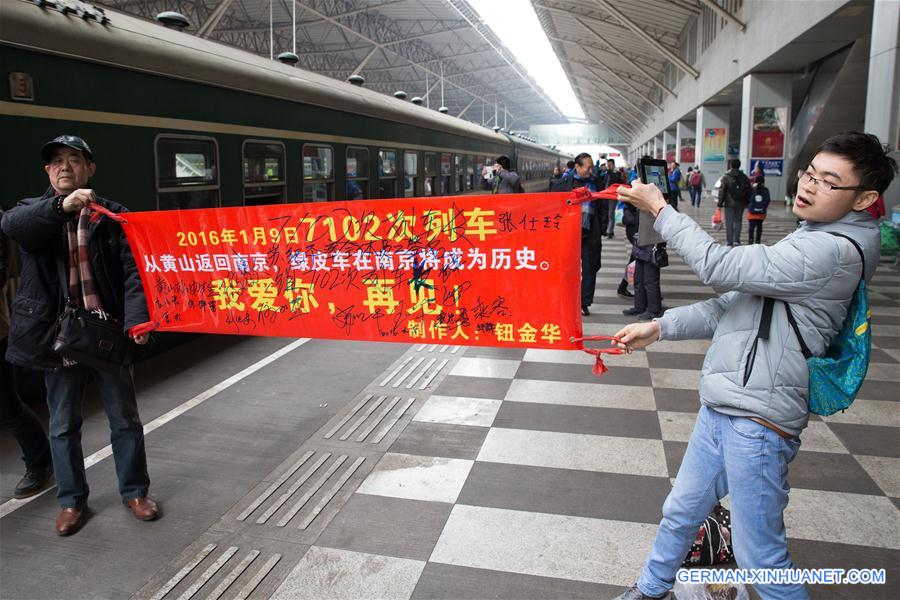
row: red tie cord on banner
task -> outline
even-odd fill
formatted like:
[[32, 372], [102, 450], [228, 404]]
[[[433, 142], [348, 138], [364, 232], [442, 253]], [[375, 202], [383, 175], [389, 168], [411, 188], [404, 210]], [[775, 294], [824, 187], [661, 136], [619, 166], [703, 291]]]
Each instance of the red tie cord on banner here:
[[630, 189], [631, 186], [627, 184], [614, 183], [600, 192], [592, 192], [586, 187], [576, 188], [572, 190], [572, 200], [579, 203], [600, 199], [614, 200], [618, 200], [618, 187]]
[[[609, 370], [604, 363], [601, 356], [603, 354], [618, 355], [625, 354], [626, 351], [617, 347], [611, 347], [609, 348], [582, 348], [583, 352], [593, 355], [596, 359], [592, 371], [593, 374], [598, 377]], [[581, 338], [575, 338], [571, 340], [572, 342], [595, 341], [613, 341], [617, 343], [622, 343], [620, 338], [613, 336], [590, 336]]]

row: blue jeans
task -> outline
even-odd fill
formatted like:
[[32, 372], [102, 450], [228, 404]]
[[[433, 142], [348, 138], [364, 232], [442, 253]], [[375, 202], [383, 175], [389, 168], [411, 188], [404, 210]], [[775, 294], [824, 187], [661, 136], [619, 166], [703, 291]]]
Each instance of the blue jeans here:
[[[675, 577], [702, 522], [721, 498], [730, 493], [733, 549], [738, 567], [748, 569], [786, 569], [794, 567], [787, 549], [783, 512], [788, 502], [789, 486], [786, 479], [789, 463], [795, 458], [800, 446], [799, 438], [787, 441], [771, 430], [747, 418], [726, 416], [702, 405], [673, 489], [662, 506], [663, 517], [651, 550], [638, 581], [638, 587], [645, 595], [660, 596], [673, 587]], [[754, 588], [763, 600], [807, 600], [809, 596], [802, 585], [761, 585]]]
[[82, 413], [85, 391], [89, 378], [95, 380], [109, 422], [111, 443], [122, 502], [147, 495], [150, 481], [148, 476], [142, 424], [138, 413], [131, 368], [124, 368], [113, 374], [80, 365], [45, 372], [45, 379], [50, 417], [50, 444], [55, 475], [58, 489], [57, 498], [61, 508], [83, 507], [86, 503], [89, 492], [85, 471], [81, 440]]

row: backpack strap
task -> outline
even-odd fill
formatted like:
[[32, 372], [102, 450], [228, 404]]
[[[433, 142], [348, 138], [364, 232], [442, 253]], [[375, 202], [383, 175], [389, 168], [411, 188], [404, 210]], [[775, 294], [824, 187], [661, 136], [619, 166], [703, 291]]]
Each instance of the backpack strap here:
[[[813, 355], [809, 350], [801, 334], [788, 303], [784, 302], [789, 323], [796, 335], [800, 345], [804, 357], [809, 360]], [[849, 236], [839, 233], [829, 231], [828, 233], [834, 236], [843, 238], [850, 241], [859, 254], [862, 264], [862, 270], [860, 282], [864, 281], [865, 275], [865, 259], [863, 251], [857, 242]]]

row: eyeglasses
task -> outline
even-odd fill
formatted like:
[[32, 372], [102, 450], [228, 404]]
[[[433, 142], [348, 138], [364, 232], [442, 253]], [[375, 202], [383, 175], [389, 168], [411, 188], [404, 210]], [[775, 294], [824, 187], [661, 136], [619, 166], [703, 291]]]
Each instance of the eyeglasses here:
[[834, 191], [846, 190], [853, 191], [866, 191], [870, 189], [862, 186], [836, 186], [822, 179], [817, 178], [813, 176], [807, 171], [803, 170], [799, 170], [797, 174], [799, 182], [802, 183], [809, 181], [816, 185], [818, 190], [824, 193], [828, 193]]

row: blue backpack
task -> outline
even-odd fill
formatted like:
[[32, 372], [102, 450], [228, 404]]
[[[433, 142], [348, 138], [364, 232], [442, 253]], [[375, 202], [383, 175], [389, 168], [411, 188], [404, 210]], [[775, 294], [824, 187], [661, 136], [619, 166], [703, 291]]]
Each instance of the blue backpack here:
[[865, 260], [862, 249], [854, 240], [845, 235], [829, 232], [833, 235], [844, 238], [851, 242], [859, 253], [862, 261], [862, 275], [853, 297], [843, 327], [821, 358], [813, 356], [802, 338], [789, 306], [785, 303], [789, 322], [798, 339], [809, 370], [809, 411], [822, 416], [829, 416], [850, 407], [864, 381], [868, 367], [871, 345], [870, 313], [868, 304], [865, 280]]

